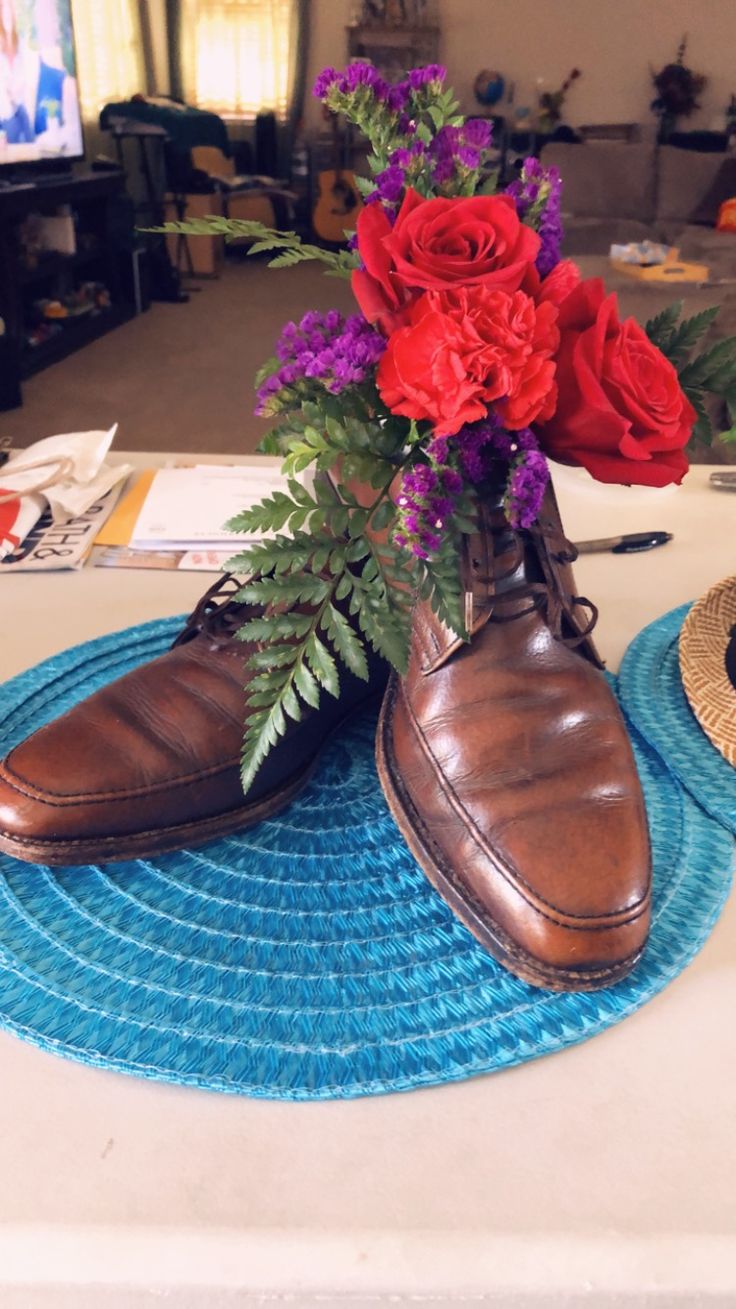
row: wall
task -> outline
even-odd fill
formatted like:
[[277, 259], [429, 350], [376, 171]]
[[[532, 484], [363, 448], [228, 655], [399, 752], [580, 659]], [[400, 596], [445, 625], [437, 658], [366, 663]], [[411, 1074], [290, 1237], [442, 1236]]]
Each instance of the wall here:
[[[708, 127], [723, 111], [736, 85], [736, 0], [624, 0], [439, 0], [443, 59], [466, 112], [472, 112], [476, 104], [471, 86], [480, 68], [497, 68], [516, 85], [516, 104], [530, 103], [535, 96], [537, 78], [544, 79], [545, 89], [556, 90], [576, 64], [584, 76], [574, 85], [566, 103], [566, 119], [572, 124], [610, 122], [652, 122], [650, 64], [656, 68], [673, 59], [682, 33], [690, 33], [686, 61], [695, 71], [707, 74], [708, 84], [702, 98], [703, 108], [681, 126]], [[353, 7], [349, 0], [313, 0], [308, 86], [323, 65], [344, 63], [346, 46], [344, 29]], [[305, 108], [307, 125], [318, 123], [318, 109], [309, 102]]]
[[354, 7], [350, 0], [311, 0], [308, 55], [304, 113], [304, 122], [309, 130], [318, 130], [324, 126], [321, 116], [321, 107], [312, 95], [312, 88], [319, 72], [326, 66], [343, 67], [347, 60], [347, 43], [345, 29]]
[[148, 21], [151, 34], [154, 78], [155, 82], [154, 91], [159, 94], [168, 94], [170, 90], [169, 63], [166, 12], [166, 5], [165, 0], [145, 0], [148, 11]]

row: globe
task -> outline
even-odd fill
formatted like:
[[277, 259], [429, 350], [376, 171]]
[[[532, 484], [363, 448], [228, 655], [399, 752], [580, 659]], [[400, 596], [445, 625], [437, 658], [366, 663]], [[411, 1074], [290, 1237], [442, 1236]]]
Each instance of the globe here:
[[474, 91], [476, 98], [481, 105], [490, 106], [497, 104], [501, 99], [505, 90], [505, 82], [503, 77], [498, 71], [484, 69], [479, 72], [474, 81]]

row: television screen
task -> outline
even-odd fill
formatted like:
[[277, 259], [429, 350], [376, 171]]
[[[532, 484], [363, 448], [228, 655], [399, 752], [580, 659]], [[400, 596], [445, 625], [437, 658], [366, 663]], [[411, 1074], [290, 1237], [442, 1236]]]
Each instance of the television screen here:
[[70, 0], [0, 0], [0, 165], [23, 164], [32, 161], [79, 158], [84, 154]]

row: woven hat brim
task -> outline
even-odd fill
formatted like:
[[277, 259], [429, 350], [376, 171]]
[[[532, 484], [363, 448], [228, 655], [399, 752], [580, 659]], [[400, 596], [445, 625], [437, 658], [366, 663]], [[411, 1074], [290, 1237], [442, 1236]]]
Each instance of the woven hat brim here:
[[728, 577], [714, 586], [692, 606], [684, 621], [679, 640], [679, 665], [686, 696], [697, 719], [709, 739], [731, 765], [736, 767], [736, 691], [727, 673], [725, 658], [732, 630], [736, 624], [736, 577]]
[[664, 615], [646, 627], [634, 638], [624, 655], [617, 681], [617, 692], [627, 718], [659, 756], [679, 782], [709, 814], [736, 835], [736, 771], [714, 746], [697, 721], [684, 691], [679, 664], [678, 641], [683, 622], [690, 606], [684, 605]]

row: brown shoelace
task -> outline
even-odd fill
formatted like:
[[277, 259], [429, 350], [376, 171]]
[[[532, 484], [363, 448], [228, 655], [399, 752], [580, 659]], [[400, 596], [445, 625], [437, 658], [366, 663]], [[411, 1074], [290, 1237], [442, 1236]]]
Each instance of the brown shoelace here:
[[226, 573], [216, 579], [200, 599], [173, 644], [182, 644], [201, 633], [205, 633], [217, 642], [229, 641], [250, 615], [254, 616], [257, 611], [254, 607], [233, 600], [243, 584], [232, 574]]
[[[478, 560], [472, 560], [473, 574], [478, 581], [490, 588], [480, 625], [476, 620], [475, 627], [484, 626], [487, 621], [508, 622], [537, 611], [542, 613], [555, 639], [570, 647], [578, 646], [590, 636], [598, 620], [598, 610], [594, 603], [585, 597], [566, 592], [562, 589], [556, 569], [548, 565], [548, 559], [557, 564], [571, 564], [577, 559], [578, 551], [553, 522], [539, 519], [530, 529], [516, 530], [506, 524], [487, 524], [494, 542], [500, 537], [506, 538], [509, 546], [498, 553], [510, 554], [510, 559], [503, 569], [488, 576], [480, 574]], [[499, 585], [509, 581], [524, 564], [527, 545], [529, 539], [535, 548], [546, 577], [545, 581], [524, 582], [499, 590]], [[579, 628], [576, 610], [588, 610], [588, 621], [583, 628]], [[575, 634], [565, 635], [565, 619]], [[521, 609], [517, 606], [526, 599], [530, 602]], [[472, 593], [467, 594], [472, 608]], [[512, 613], [503, 611], [512, 606]]]

